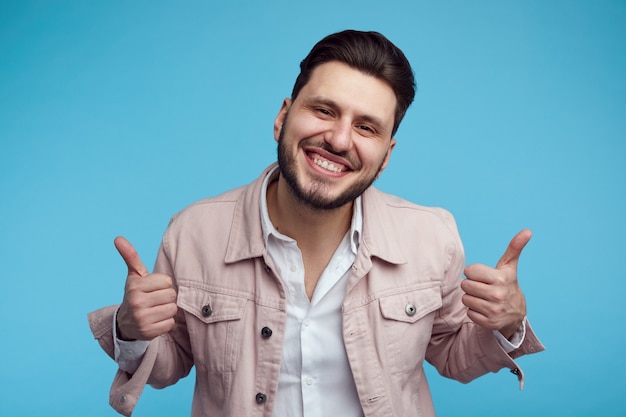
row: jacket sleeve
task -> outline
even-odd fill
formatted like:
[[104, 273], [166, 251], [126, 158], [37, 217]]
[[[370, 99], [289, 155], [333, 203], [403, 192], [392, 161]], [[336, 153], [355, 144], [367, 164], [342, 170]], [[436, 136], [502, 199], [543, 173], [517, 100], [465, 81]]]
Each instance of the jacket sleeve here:
[[463, 293], [460, 287], [465, 261], [462, 245], [453, 217], [445, 211], [444, 218], [453, 237], [448, 246], [449, 261], [442, 286], [442, 306], [435, 319], [431, 338], [426, 354], [426, 359], [444, 376], [466, 383], [488, 372], [496, 372], [506, 367], [518, 377], [521, 389], [524, 382], [523, 372], [513, 359], [522, 355], [541, 351], [545, 348], [539, 341], [528, 322], [525, 339], [517, 349], [507, 353], [497, 340], [492, 331], [475, 324], [467, 317], [467, 310], [461, 300]]

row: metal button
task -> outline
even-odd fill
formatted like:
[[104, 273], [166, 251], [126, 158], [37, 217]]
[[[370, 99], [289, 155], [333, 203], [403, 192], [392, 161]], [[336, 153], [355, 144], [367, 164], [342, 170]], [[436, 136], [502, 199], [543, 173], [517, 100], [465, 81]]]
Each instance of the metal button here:
[[521, 370], [520, 372], [519, 368], [513, 368], [515, 369], [511, 369], [511, 373], [512, 373], [517, 376], [519, 376], [521, 374]]
[[203, 306], [201, 312], [202, 310], [202, 315], [205, 317], [209, 317], [212, 313], [213, 311], [209, 303], [208, 305]]
[[272, 331], [269, 327], [263, 327], [261, 331], [261, 334], [262, 338], [267, 339], [271, 337], [273, 332]]
[[123, 403], [127, 402], [126, 401], [126, 396], [121, 396], [120, 398], [120, 402]]
[[416, 308], [413, 304], [409, 304], [405, 307], [405, 311], [408, 316], [414, 316], [416, 313]]
[[267, 398], [267, 397], [265, 394], [261, 393], [257, 393], [256, 396], [256, 401], [258, 404], [262, 404], [266, 402]]

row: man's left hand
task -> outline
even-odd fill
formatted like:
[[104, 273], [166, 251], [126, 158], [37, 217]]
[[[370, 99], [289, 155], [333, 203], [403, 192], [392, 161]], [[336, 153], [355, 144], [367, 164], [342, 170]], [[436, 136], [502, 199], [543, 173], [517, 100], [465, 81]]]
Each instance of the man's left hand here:
[[510, 339], [520, 326], [526, 314], [526, 305], [525, 298], [519, 286], [517, 276], [517, 267], [519, 258], [523, 249], [532, 236], [531, 230], [525, 229], [518, 233], [511, 241], [507, 249], [494, 268], [480, 264], [474, 264], [466, 267], [464, 273], [467, 279], [462, 281], [461, 288], [465, 293], [462, 298], [462, 302], [469, 308], [468, 317], [477, 324], [488, 329], [500, 331], [505, 338]]

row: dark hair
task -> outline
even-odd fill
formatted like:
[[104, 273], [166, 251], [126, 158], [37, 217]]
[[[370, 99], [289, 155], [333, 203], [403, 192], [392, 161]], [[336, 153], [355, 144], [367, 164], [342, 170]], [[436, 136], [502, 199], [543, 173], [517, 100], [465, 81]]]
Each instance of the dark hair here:
[[300, 71], [293, 88], [291, 97], [294, 101], [300, 91], [309, 80], [312, 72], [318, 66], [327, 62], [336, 61], [344, 63], [353, 68], [386, 82], [394, 91], [397, 102], [392, 135], [395, 134], [408, 108], [413, 101], [415, 93], [415, 83], [412, 69], [407, 59], [402, 51], [381, 34], [377, 32], [366, 32], [351, 30], [348, 30], [329, 35], [316, 44], [300, 64]]

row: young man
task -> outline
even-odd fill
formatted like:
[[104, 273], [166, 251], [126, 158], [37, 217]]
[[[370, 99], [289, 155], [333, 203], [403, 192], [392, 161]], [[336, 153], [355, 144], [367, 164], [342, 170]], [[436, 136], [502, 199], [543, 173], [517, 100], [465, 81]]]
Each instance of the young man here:
[[371, 184], [386, 167], [395, 144], [394, 135], [415, 92], [412, 70], [403, 53], [383, 36], [373, 32], [346, 31], [328, 36], [316, 45], [303, 62], [290, 99], [285, 99], [274, 124], [274, 137], [278, 144], [278, 163], [268, 167], [254, 183], [192, 205], [175, 216], [164, 235], [153, 273], [149, 273], [130, 243], [121, 237], [114, 242], [129, 268], [123, 303], [89, 314], [92, 331], [103, 348], [120, 366], [111, 390], [111, 406], [129, 416], [146, 382], [160, 388], [174, 383], [197, 367], [192, 415], [247, 416], [434, 416], [434, 411], [422, 364], [426, 358], [444, 375], [464, 382], [507, 367], [523, 382], [523, 375], [513, 358], [543, 349], [526, 320], [525, 300], [517, 282], [517, 260], [531, 233], [526, 230], [515, 236], [495, 269], [482, 265], [465, 266], [462, 245], [452, 216], [443, 209], [422, 207], [376, 190]]

